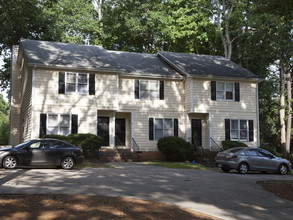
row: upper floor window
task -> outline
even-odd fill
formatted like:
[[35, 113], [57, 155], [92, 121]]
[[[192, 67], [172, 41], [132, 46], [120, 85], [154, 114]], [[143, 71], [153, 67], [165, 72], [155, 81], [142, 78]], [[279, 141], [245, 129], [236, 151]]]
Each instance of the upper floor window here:
[[217, 82], [216, 87], [216, 94], [217, 100], [234, 100], [234, 83], [222, 82]]
[[66, 72], [66, 78], [65, 85], [66, 83], [65, 89], [66, 93], [75, 93], [84, 94], [88, 94], [89, 86], [88, 87], [89, 82], [89, 78], [87, 73], [80, 73]]
[[82, 73], [72, 72], [59, 72], [59, 88], [58, 90], [59, 94], [84, 94], [95, 95], [95, 74]]
[[146, 99], [153, 100], [158, 99], [163, 100], [164, 98], [164, 81], [152, 80], [135, 80], [135, 99]]
[[239, 83], [227, 82], [220, 82], [212, 81], [211, 84], [211, 99], [213, 100], [217, 100], [236, 101], [240, 101], [240, 88]]

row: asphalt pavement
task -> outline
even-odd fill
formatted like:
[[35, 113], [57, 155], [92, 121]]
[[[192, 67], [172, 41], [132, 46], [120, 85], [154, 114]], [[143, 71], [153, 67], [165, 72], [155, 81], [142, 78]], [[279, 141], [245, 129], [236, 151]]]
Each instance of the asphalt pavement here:
[[261, 219], [280, 220], [293, 219], [293, 202], [282, 199], [269, 192], [264, 190], [256, 184], [257, 181], [266, 180], [293, 180], [293, 176], [285, 175], [252, 173], [244, 175], [236, 173], [224, 173], [219, 170], [211, 171], [176, 169], [172, 169], [139, 163], [111, 163], [117, 168], [97, 168], [75, 169], [70, 171], [58, 169], [22, 169], [10, 170], [0, 169], [0, 194], [75, 194], [130, 197], [162, 202], [172, 204], [202, 212], [228, 220], [233, 219], [239, 219], [248, 220]]

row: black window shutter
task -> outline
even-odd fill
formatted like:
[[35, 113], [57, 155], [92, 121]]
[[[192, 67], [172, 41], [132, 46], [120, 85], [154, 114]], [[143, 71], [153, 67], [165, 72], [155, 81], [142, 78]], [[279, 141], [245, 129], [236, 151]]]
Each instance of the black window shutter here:
[[225, 140], [230, 140], [230, 119], [225, 119]]
[[159, 97], [160, 95], [160, 100], [164, 100], [164, 81], [160, 81], [160, 94]]
[[40, 130], [39, 137], [42, 138], [45, 134], [46, 136], [46, 129], [47, 115], [45, 114], [40, 114]]
[[216, 81], [211, 81], [211, 100], [216, 100]]
[[95, 74], [89, 74], [89, 95], [95, 95]]
[[65, 94], [65, 72], [59, 72], [59, 94]]
[[254, 141], [254, 131], [253, 120], [249, 120], [249, 141]]
[[235, 83], [235, 101], [239, 102], [240, 100], [240, 87], [239, 83]]
[[178, 137], [178, 119], [174, 119], [174, 136], [177, 137]]
[[78, 115], [72, 115], [71, 131], [72, 134], [77, 134], [78, 132]]
[[139, 80], [135, 80], [135, 99], [139, 99]]
[[154, 129], [153, 131], [154, 127], [154, 119], [153, 118], [149, 118], [149, 140], [154, 140]]

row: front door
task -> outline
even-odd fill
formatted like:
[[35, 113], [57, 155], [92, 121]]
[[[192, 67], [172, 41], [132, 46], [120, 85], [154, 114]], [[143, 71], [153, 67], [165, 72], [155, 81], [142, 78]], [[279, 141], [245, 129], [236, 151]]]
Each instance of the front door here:
[[202, 120], [200, 119], [191, 119], [191, 123], [192, 129], [191, 128], [192, 134], [192, 144], [198, 146], [202, 146]]
[[115, 142], [116, 146], [125, 146], [125, 132], [126, 134], [125, 129], [126, 131], [125, 126], [126, 128], [125, 123], [125, 118], [116, 118], [115, 123]]
[[98, 135], [103, 138], [103, 141], [102, 146], [109, 146], [109, 137], [110, 139], [109, 132], [109, 117], [98, 117]]

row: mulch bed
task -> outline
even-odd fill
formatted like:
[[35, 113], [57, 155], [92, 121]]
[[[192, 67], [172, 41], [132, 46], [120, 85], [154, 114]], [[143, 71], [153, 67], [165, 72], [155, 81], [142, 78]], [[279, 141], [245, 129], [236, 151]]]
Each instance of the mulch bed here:
[[168, 205], [163, 203], [147, 201], [138, 199], [108, 197], [102, 196], [90, 196], [58, 195], [0, 195], [0, 219], [3, 220], [20, 220], [36, 219], [40, 220], [63, 219], [93, 219], [97, 220], [112, 219], [125, 219], [130, 220], [134, 219], [147, 220], [165, 220], [176, 220], [180, 219], [189, 220], [217, 220], [219, 219], [199, 212], [197, 212], [187, 209], [183, 209], [173, 205]]

